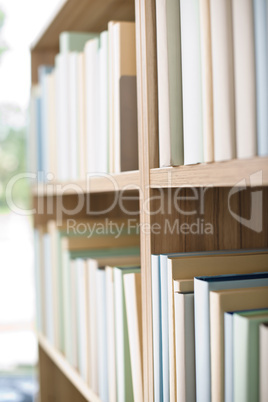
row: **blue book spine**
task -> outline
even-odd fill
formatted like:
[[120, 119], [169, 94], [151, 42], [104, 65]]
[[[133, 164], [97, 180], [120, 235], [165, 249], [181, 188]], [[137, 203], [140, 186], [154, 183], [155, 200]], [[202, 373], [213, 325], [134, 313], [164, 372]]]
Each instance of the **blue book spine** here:
[[268, 156], [268, 6], [266, 0], [254, 0], [254, 19], [255, 41], [256, 78], [256, 87], [257, 109], [257, 133], [258, 155], [261, 156]]

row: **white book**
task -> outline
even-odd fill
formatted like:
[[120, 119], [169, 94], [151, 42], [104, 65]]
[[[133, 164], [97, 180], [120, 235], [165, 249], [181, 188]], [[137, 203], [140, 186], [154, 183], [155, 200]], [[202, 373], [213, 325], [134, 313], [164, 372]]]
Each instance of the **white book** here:
[[233, 55], [233, 39], [232, 16], [232, 2], [229, 0], [214, 0], [210, 1], [211, 23], [212, 55], [213, 83], [213, 96], [214, 130], [214, 155], [215, 161], [228, 160], [236, 157], [235, 116], [234, 78]]
[[84, 53], [79, 53], [78, 56], [78, 151], [79, 159], [78, 164], [79, 162], [78, 173], [79, 177], [82, 181], [86, 179], [87, 164], [86, 151], [86, 124], [85, 101], [85, 57]]
[[108, 31], [103, 31], [100, 36], [100, 45], [98, 58], [99, 66], [99, 106], [98, 110], [99, 126], [99, 132], [97, 136], [97, 149], [98, 155], [96, 168], [98, 172], [108, 173], [108, 147], [109, 121], [108, 116], [109, 112], [108, 107], [108, 46], [109, 37], [108, 39]]
[[187, 293], [187, 294], [175, 292], [174, 294], [175, 314], [175, 341], [176, 351], [177, 397], [177, 402], [194, 402], [196, 399], [195, 374], [195, 340], [194, 317], [194, 293]]
[[112, 267], [106, 267], [106, 298], [107, 308], [106, 306], [107, 312], [107, 332], [109, 335], [107, 339], [108, 345], [107, 344], [108, 350], [108, 367], [109, 389], [109, 402], [117, 402], [116, 367], [115, 342], [115, 322], [114, 289], [114, 276]]
[[86, 288], [87, 290], [86, 273], [86, 262], [82, 259], [76, 259], [76, 273], [77, 277], [76, 282], [77, 287], [76, 291], [77, 301], [77, 316], [78, 320], [77, 327], [78, 354], [78, 369], [82, 378], [86, 383], [88, 380], [88, 364], [89, 358], [87, 328], [88, 328], [87, 324], [88, 316], [87, 295]]
[[236, 0], [232, 2], [233, 18], [234, 51], [235, 93], [236, 121], [236, 136], [237, 158], [247, 158], [255, 156], [257, 152], [257, 133], [256, 110], [256, 95], [255, 72], [255, 57], [254, 34], [253, 0]]
[[159, 126], [159, 163], [160, 167], [166, 166], [183, 165], [183, 123], [182, 100], [181, 63], [180, 28], [180, 6], [179, 1], [175, 0], [156, 1], [157, 51], [158, 83], [158, 104]]
[[78, 73], [79, 75], [78, 66], [78, 53], [72, 51], [69, 55], [69, 76], [68, 80], [69, 90], [69, 121], [70, 147], [68, 156], [70, 169], [70, 180], [78, 180], [78, 152], [79, 148], [78, 135]]
[[96, 291], [97, 295], [96, 299], [97, 305], [96, 304], [97, 316], [97, 326], [98, 348], [98, 384], [99, 394], [101, 401], [105, 402], [109, 401], [108, 371], [107, 362], [108, 358], [107, 353], [107, 340], [108, 336], [107, 329], [106, 306], [105, 274], [105, 269], [98, 269], [96, 273]]
[[162, 368], [162, 347], [161, 334], [162, 330], [161, 323], [161, 311], [160, 276], [160, 259], [158, 255], [152, 255], [151, 258], [152, 285], [152, 303], [153, 325], [153, 351], [154, 359], [153, 357], [154, 369], [154, 398], [155, 402], [160, 402], [163, 397], [163, 391]]
[[99, 394], [98, 381], [98, 348], [97, 325], [97, 305], [96, 282], [96, 275], [98, 267], [97, 261], [90, 258], [87, 262], [87, 269], [88, 277], [87, 275], [88, 283], [88, 311], [89, 343], [90, 381], [89, 380], [90, 386], [95, 393]]
[[142, 337], [142, 317], [141, 294], [141, 272], [137, 273], [131, 273], [124, 276], [124, 283], [128, 330], [129, 335], [129, 339], [131, 363], [132, 380], [133, 384], [134, 402], [143, 402], [143, 368]]
[[44, 283], [45, 291], [45, 320], [46, 336], [53, 346], [54, 344], [54, 340], [53, 317], [53, 303], [52, 284], [52, 280], [51, 257], [51, 250], [50, 237], [48, 233], [43, 233], [43, 249], [44, 255], [43, 253], [44, 263], [44, 271], [45, 285]]
[[87, 144], [86, 148], [87, 152], [87, 173], [94, 173], [98, 170], [96, 170], [98, 156], [97, 153], [97, 138], [99, 134], [98, 109], [98, 95], [99, 91], [98, 82], [99, 73], [98, 60], [99, 38], [95, 38], [88, 41], [85, 46], [85, 74], [86, 96], [86, 134]]
[[53, 179], [57, 178], [56, 177], [57, 169], [57, 165], [56, 146], [57, 148], [56, 139], [57, 134], [56, 125], [56, 84], [55, 71], [51, 72], [53, 73], [48, 74], [46, 78], [47, 82], [48, 100], [48, 120], [47, 124], [48, 146], [48, 172], [53, 174]]
[[72, 352], [71, 321], [70, 288], [71, 288], [70, 279], [70, 261], [69, 254], [68, 250], [64, 250], [64, 243], [66, 238], [61, 239], [62, 245], [62, 271], [63, 301], [62, 299], [63, 307], [63, 317], [64, 339], [64, 354], [67, 360], [71, 363], [72, 357]]
[[56, 113], [57, 135], [57, 180], [66, 181], [70, 178], [69, 165], [70, 167], [68, 158], [70, 148], [69, 137], [69, 116], [68, 101], [69, 97], [68, 84], [68, 68], [69, 64], [68, 62], [69, 54], [58, 54], [56, 57], [56, 66], [55, 70], [56, 78]]
[[70, 313], [70, 317], [71, 339], [71, 359], [70, 363], [76, 370], [78, 367], [78, 318], [77, 313], [78, 315], [77, 300], [77, 269], [75, 260], [71, 260], [70, 263], [70, 309], [71, 307]]
[[163, 390], [163, 402], [169, 402], [170, 398], [170, 380], [169, 357], [169, 320], [168, 297], [168, 283], [167, 260], [167, 255], [160, 255], [160, 265], [161, 297], [161, 315], [162, 337], [162, 368]]
[[203, 130], [202, 107], [201, 65], [200, 30], [199, 0], [180, 0], [181, 24], [181, 49], [182, 71], [183, 105], [183, 120], [184, 142], [184, 165], [199, 163], [204, 161], [203, 144]]

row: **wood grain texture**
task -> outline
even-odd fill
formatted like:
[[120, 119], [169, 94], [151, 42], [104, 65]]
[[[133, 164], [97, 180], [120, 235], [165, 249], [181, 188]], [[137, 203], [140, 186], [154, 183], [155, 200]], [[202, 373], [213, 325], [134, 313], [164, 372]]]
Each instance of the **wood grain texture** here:
[[99, 397], [93, 392], [90, 389], [87, 385], [81, 378], [77, 371], [71, 367], [62, 354], [52, 347], [46, 339], [41, 335], [38, 336], [39, 346], [39, 365], [40, 391], [42, 399], [42, 402], [53, 402], [51, 401], [60, 402], [84, 402], [88, 401], [93, 402], [100, 402]]
[[224, 187], [241, 186], [240, 182], [245, 180], [245, 184], [248, 186], [252, 186], [250, 179], [253, 174], [259, 171], [262, 171], [262, 186], [268, 186], [268, 157], [256, 157], [251, 159], [236, 159], [224, 162], [219, 162], [167, 168], [156, 169], [152, 169], [150, 173], [150, 184], [152, 188], [165, 187], [177, 187], [181, 186], [186, 187], [202, 187], [207, 186]]
[[[158, 141], [157, 86], [156, 47], [156, 27], [155, 0], [135, 0], [136, 22], [137, 84], [138, 114], [139, 163], [141, 188], [140, 195], [140, 223], [143, 228], [150, 226], [150, 168], [158, 167]], [[154, 401], [153, 363], [152, 330], [152, 304], [151, 273], [151, 239], [150, 232], [141, 230], [141, 268], [142, 286], [143, 326], [143, 341], [144, 399], [146, 401]]]

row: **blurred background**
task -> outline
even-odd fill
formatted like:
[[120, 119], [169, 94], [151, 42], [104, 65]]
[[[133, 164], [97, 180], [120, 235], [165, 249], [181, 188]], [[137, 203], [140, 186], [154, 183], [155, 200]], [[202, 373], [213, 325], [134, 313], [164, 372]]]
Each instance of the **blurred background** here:
[[[42, 30], [57, 7], [61, 0], [0, 0], [0, 402], [14, 401], [19, 402], [38, 401], [38, 380], [36, 371], [37, 353], [37, 346], [34, 333], [35, 323], [34, 267], [33, 243], [31, 225], [31, 217], [21, 216], [11, 211], [7, 205], [5, 189], [8, 183], [15, 174], [27, 172], [28, 109], [30, 90], [30, 48], [31, 44]], [[21, 180], [14, 186], [13, 199], [15, 204], [24, 209], [30, 207], [30, 184], [25, 180]]]

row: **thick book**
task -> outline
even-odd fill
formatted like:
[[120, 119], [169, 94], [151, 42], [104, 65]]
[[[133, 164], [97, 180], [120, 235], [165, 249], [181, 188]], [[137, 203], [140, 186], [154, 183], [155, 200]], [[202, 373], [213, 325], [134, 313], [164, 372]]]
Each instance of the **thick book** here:
[[138, 273], [132, 273], [124, 275], [124, 284], [126, 308], [130, 350], [131, 366], [133, 388], [134, 400], [136, 402], [143, 402], [143, 352], [142, 345], [143, 347], [142, 338], [142, 306], [141, 283], [141, 272]]
[[234, 329], [233, 333], [234, 343], [234, 402], [244, 401], [246, 402], [255, 401], [259, 401], [259, 327], [261, 323], [268, 322], [268, 310], [261, 311], [250, 314], [246, 313], [234, 314]]
[[215, 0], [210, 1], [211, 21], [212, 58], [213, 86], [213, 107], [214, 129], [214, 155], [215, 161], [219, 161], [232, 159], [236, 157], [235, 115], [234, 73], [233, 56], [233, 38], [232, 15], [232, 2], [224, 0]]
[[268, 324], [266, 323], [267, 324], [262, 324], [259, 329], [260, 345], [259, 355], [260, 363], [260, 385], [259, 383], [260, 389], [260, 402], [266, 402], [268, 399], [268, 383], [267, 379], [268, 365]]
[[183, 154], [183, 122], [182, 99], [181, 62], [181, 50], [180, 37], [181, 33], [180, 22], [180, 5], [178, 1], [174, 0], [165, 0], [156, 3], [156, 18], [157, 40], [158, 94], [159, 137], [159, 163], [160, 167], [169, 166], [183, 165], [184, 161]]
[[180, 0], [181, 32], [181, 53], [182, 67], [183, 121], [184, 165], [199, 163], [204, 161], [203, 142], [203, 128], [202, 105], [202, 90], [201, 67], [200, 25], [200, 21], [199, 0]]
[[137, 99], [136, 76], [136, 54], [135, 31], [135, 23], [129, 22], [111, 22], [109, 25], [109, 67], [111, 70], [110, 81], [110, 96], [112, 99], [110, 107], [110, 117], [111, 121], [109, 142], [110, 146], [110, 173], [118, 173], [122, 171], [138, 170], [138, 141], [137, 118]]
[[254, 16], [255, 61], [256, 83], [257, 127], [257, 148], [259, 156], [268, 156], [268, 112], [267, 114], [268, 106], [268, 16], [268, 5], [266, 0], [253, 0]]
[[[194, 279], [195, 291], [195, 320], [196, 330], [199, 335], [199, 342], [196, 341], [196, 357], [199, 362], [197, 368], [197, 372], [202, 370], [202, 372], [198, 374], [200, 380], [207, 384], [210, 384], [211, 390], [218, 396], [219, 394], [223, 394], [223, 390], [217, 390], [218, 384], [224, 384], [224, 360], [222, 354], [213, 354], [211, 347], [210, 330], [210, 318], [210, 301], [209, 296], [211, 291], [223, 289], [236, 289], [241, 288], [263, 286], [268, 285], [268, 273], [255, 273], [257, 274], [235, 275], [227, 275], [203, 277], [198, 277]], [[254, 257], [249, 255], [247, 259], [251, 260], [251, 264], [258, 272], [258, 263]], [[213, 399], [213, 392], [212, 393], [212, 401]]]
[[195, 402], [196, 398], [195, 375], [195, 337], [194, 314], [194, 293], [182, 293], [174, 292], [175, 316], [175, 347], [176, 351], [177, 395], [177, 402]]
[[254, 35], [253, 0], [236, 0], [232, 2], [233, 20], [234, 55], [235, 99], [236, 125], [236, 145], [238, 158], [249, 158], [255, 156], [257, 152], [256, 92], [255, 77], [255, 58]]
[[[213, 291], [210, 292], [210, 321], [211, 355], [213, 359], [211, 363], [212, 371], [212, 378], [211, 389], [212, 401], [219, 402], [224, 401], [224, 387], [222, 366], [218, 363], [223, 360], [224, 352], [224, 312], [230, 311], [252, 309], [259, 309], [267, 307], [268, 299], [268, 286], [264, 287], [260, 287], [240, 289], [232, 289]], [[216, 373], [213, 372], [215, 366]]]

